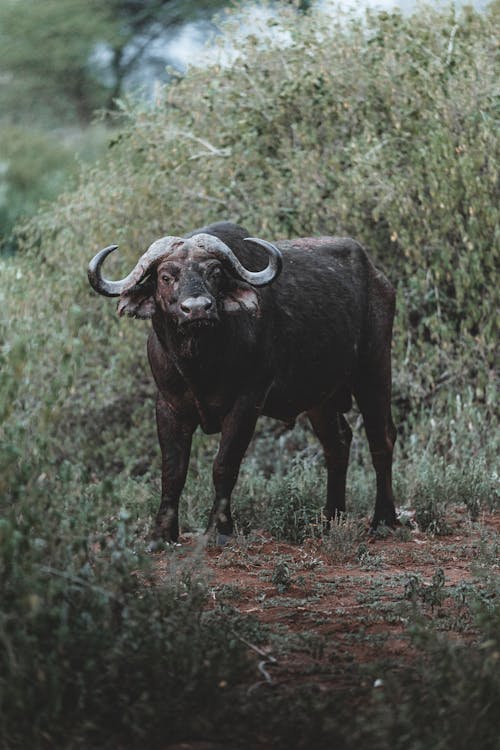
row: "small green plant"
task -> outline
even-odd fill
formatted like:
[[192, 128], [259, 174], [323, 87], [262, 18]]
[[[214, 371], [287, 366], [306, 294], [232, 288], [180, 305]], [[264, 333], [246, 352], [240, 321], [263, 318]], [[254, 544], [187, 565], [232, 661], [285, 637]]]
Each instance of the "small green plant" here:
[[421, 530], [434, 535], [446, 535], [450, 533], [450, 527], [446, 517], [446, 509], [450, 499], [448, 495], [445, 469], [432, 463], [427, 467], [419, 472], [413, 491], [412, 503], [415, 510], [415, 520]]
[[276, 587], [279, 593], [284, 593], [292, 586], [292, 575], [288, 564], [285, 560], [281, 560], [276, 563], [271, 580]]
[[434, 535], [445, 535], [449, 534], [451, 530], [445, 516], [445, 512], [439, 501], [434, 496], [430, 496], [426, 492], [417, 496], [415, 500], [415, 518], [420, 529]]
[[481, 510], [493, 509], [496, 504], [497, 490], [495, 473], [481, 460], [466, 461], [462, 464], [446, 462], [443, 458], [433, 456], [431, 450], [427, 449], [412, 466], [406, 469], [405, 484], [402, 489], [415, 512], [415, 519], [420, 529], [436, 535], [445, 535], [450, 533], [450, 525], [447, 519], [447, 509], [453, 506], [464, 505], [472, 522], [478, 520]]
[[394, 532], [394, 538], [400, 542], [409, 542], [412, 537], [412, 533], [411, 528], [405, 525], [403, 525], [396, 528]]
[[373, 550], [365, 542], [361, 542], [356, 551], [356, 558], [361, 568], [365, 570], [376, 570], [384, 566], [383, 556], [380, 554], [374, 554]]
[[366, 526], [364, 522], [349, 515], [341, 515], [343, 516], [331, 523], [322, 538], [322, 550], [325, 554], [330, 562], [335, 563], [343, 563], [351, 561], [356, 557], [356, 546], [359, 542], [366, 534]]
[[[244, 645], [228, 638], [233, 626], [231, 616], [202, 613], [208, 593], [202, 570], [186, 563], [177, 565], [158, 587], [152, 576], [149, 561], [136, 540], [134, 515], [124, 510], [119, 513], [112, 533], [102, 533], [96, 538], [50, 511], [41, 517], [26, 505], [16, 523], [6, 518], [0, 520], [0, 713], [0, 745], [4, 747], [48, 745], [66, 747], [79, 743], [102, 746], [104, 726], [110, 740], [118, 747], [127, 735], [129, 747], [147, 735], [149, 745], [168, 731], [170, 737], [181, 736], [182, 728], [175, 718], [189, 695], [190, 706], [206, 707], [221, 680], [228, 684], [240, 678], [246, 662]], [[23, 711], [29, 711], [33, 722], [22, 722]]]
[[266, 480], [263, 476], [245, 476], [245, 464], [242, 468], [242, 479], [235, 504], [235, 516], [238, 520], [238, 526], [245, 528], [265, 528], [277, 539], [300, 543], [315, 533], [315, 526], [324, 497], [326, 478], [322, 469], [315, 461], [305, 460], [291, 455], [289, 469], [285, 475], [279, 473]]
[[500, 569], [500, 539], [496, 536], [487, 535], [483, 532], [480, 537], [479, 543], [476, 554], [476, 558], [473, 564], [480, 570], [485, 570], [492, 571]]
[[414, 574], [410, 575], [405, 584], [405, 598], [411, 600], [414, 604], [418, 601], [431, 606], [431, 609], [441, 605], [447, 595], [445, 588], [445, 577], [442, 568], [437, 568], [433, 576], [430, 584], [424, 584], [419, 576]]

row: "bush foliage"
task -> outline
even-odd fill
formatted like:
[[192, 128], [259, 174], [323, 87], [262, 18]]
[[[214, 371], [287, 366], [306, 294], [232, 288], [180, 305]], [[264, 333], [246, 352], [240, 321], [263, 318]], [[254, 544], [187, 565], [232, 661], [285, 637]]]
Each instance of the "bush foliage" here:
[[95, 125], [84, 130], [73, 128], [61, 128], [55, 132], [47, 131], [35, 126], [17, 125], [0, 122], [0, 140], [2, 145], [0, 155], [0, 255], [13, 253], [17, 248], [18, 242], [13, 231], [16, 222], [25, 221], [39, 210], [41, 201], [45, 202], [45, 206], [64, 190], [76, 184], [80, 161], [93, 161], [105, 148], [106, 130], [101, 126]]
[[[243, 664], [239, 648], [223, 646], [228, 621], [213, 625], [200, 615], [203, 593], [171, 586], [163, 593], [136, 583], [148, 568], [141, 547], [157, 498], [158, 452], [154, 425], [153, 390], [144, 352], [147, 324], [118, 319], [113, 305], [95, 296], [86, 281], [86, 265], [96, 250], [112, 242], [121, 244], [121, 260], [111, 259], [109, 275], [123, 275], [151, 241], [165, 234], [181, 234], [220, 218], [242, 222], [253, 236], [268, 238], [345, 233], [361, 239], [398, 288], [398, 309], [394, 340], [395, 415], [401, 431], [396, 476], [401, 503], [418, 499], [425, 510], [457, 498], [478, 513], [477, 503], [491, 505], [495, 478], [495, 384], [493, 367], [497, 294], [493, 278], [498, 258], [497, 147], [495, 98], [498, 15], [494, 4], [487, 13], [424, 10], [407, 17], [397, 13], [368, 14], [365, 19], [309, 14], [299, 21], [291, 10], [279, 16], [280, 45], [250, 39], [233, 65], [192, 71], [163, 91], [154, 106], [122, 104], [128, 121], [100, 163], [82, 172], [79, 187], [18, 232], [18, 256], [0, 261], [0, 539], [2, 595], [0, 633], [1, 740], [5, 747], [105, 745], [106, 709], [113, 693], [117, 710], [127, 704], [129, 712], [108, 746], [132, 746], [154, 740], [170, 720], [173, 740], [181, 731], [157, 695], [178, 689], [166, 662], [178, 652], [175, 675], [184, 674], [181, 690], [201, 707], [222, 677]], [[296, 465], [285, 484], [265, 478], [283, 468], [282, 452], [315, 450], [303, 425], [295, 438], [278, 437], [265, 422], [260, 435], [267, 452], [254, 443], [240, 485], [239, 512], [245, 529], [259, 520], [244, 498], [267, 507], [266, 523], [279, 535], [301, 540], [322, 502], [316, 462], [308, 463], [303, 477]], [[209, 509], [206, 482], [214, 440], [196, 438], [184, 500], [194, 524]], [[351, 505], [367, 510], [367, 452], [355, 439]], [[38, 718], [28, 730], [22, 719], [23, 707]], [[203, 642], [223, 656], [202, 658]], [[392, 731], [388, 716], [379, 730], [386, 740]], [[143, 673], [154, 675], [155, 685], [145, 685]], [[56, 738], [49, 728], [58, 725], [62, 734]], [[455, 703], [465, 709], [465, 692]], [[420, 747], [417, 737], [404, 746]], [[401, 714], [406, 731], [412, 722]]]

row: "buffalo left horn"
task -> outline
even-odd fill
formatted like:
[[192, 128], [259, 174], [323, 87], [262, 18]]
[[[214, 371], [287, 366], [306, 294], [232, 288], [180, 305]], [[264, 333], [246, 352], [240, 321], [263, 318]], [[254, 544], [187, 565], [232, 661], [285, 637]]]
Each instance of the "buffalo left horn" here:
[[251, 272], [244, 268], [246, 276], [245, 280], [255, 286], [263, 286], [271, 283], [278, 277], [282, 270], [283, 262], [281, 251], [273, 244], [265, 240], [258, 238], [245, 238], [244, 242], [251, 242], [264, 248], [269, 253], [269, 262], [267, 268], [258, 272]]
[[200, 245], [206, 249], [212, 255], [228, 265], [233, 273], [251, 285], [259, 287], [267, 285], [273, 282], [281, 272], [283, 263], [281, 251], [273, 244], [265, 240], [257, 238], [245, 238], [244, 241], [258, 245], [265, 249], [269, 257], [268, 265], [265, 269], [255, 272], [251, 271], [244, 267], [228, 246], [218, 238], [211, 235], [204, 234], [194, 235], [192, 239], [198, 241]]

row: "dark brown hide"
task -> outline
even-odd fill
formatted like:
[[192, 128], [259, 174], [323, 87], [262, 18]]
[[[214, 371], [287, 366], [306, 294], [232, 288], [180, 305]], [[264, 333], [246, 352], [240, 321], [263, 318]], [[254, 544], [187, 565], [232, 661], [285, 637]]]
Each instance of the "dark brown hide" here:
[[[289, 423], [305, 411], [324, 449], [328, 474], [326, 512], [328, 520], [345, 511], [345, 486], [351, 431], [343, 415], [351, 407], [353, 395], [362, 413], [376, 475], [376, 497], [372, 528], [383, 522], [393, 527], [396, 521], [391, 481], [392, 456], [396, 433], [391, 416], [391, 344], [395, 291], [382, 273], [375, 268], [362, 246], [350, 238], [319, 237], [276, 242], [283, 256], [283, 271], [271, 285], [257, 289], [223, 271], [212, 269], [220, 281], [213, 281], [209, 258], [187, 260], [178, 255], [161, 262], [144, 282], [122, 295], [118, 308], [136, 316], [152, 317], [152, 330], [148, 342], [148, 357], [158, 389], [157, 420], [162, 457], [162, 497], [157, 519], [157, 534], [167, 540], [178, 539], [178, 504], [187, 473], [192, 435], [199, 425], [207, 433], [221, 432], [220, 446], [213, 467], [215, 498], [209, 524], [225, 537], [234, 531], [229, 503], [242, 461], [260, 414]], [[243, 240], [249, 234], [239, 226], [224, 221], [193, 232], [189, 237], [202, 233], [220, 238], [247, 269], [258, 271], [267, 263], [264, 250]], [[190, 319], [183, 318], [182, 303]]]

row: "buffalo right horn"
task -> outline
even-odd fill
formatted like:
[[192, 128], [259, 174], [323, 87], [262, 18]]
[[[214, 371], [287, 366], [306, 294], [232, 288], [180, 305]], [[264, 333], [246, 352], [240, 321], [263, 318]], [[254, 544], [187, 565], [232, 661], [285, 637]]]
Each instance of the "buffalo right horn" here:
[[101, 272], [101, 266], [108, 255], [117, 249], [118, 245], [111, 245], [99, 251], [90, 262], [88, 268], [88, 278], [93, 289], [100, 294], [109, 297], [117, 297], [137, 284], [148, 274], [153, 264], [162, 257], [172, 252], [173, 246], [184, 241], [180, 238], [167, 236], [154, 242], [149, 248], [139, 259], [132, 271], [123, 279], [116, 281], [111, 281], [102, 277]]

